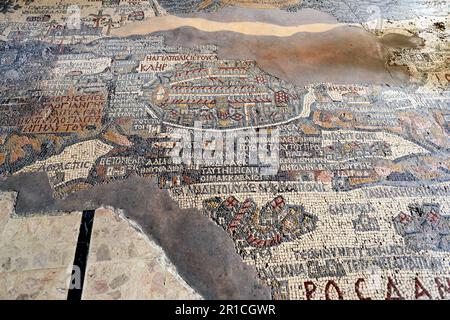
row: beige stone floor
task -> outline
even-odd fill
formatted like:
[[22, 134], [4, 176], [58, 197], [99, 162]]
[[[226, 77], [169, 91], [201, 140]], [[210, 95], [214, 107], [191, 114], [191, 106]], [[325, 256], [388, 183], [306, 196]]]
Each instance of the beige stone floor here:
[[174, 266], [170, 264], [162, 250], [121, 216], [112, 210], [101, 208], [96, 211], [87, 266], [85, 285], [83, 292], [83, 299], [197, 299], [201, 298], [176, 274]]
[[[0, 299], [66, 299], [70, 282], [81, 217], [81, 212], [53, 215], [42, 215], [24, 218], [14, 217], [14, 208], [16, 193], [3, 191], [0, 195]], [[106, 209], [98, 209], [95, 216], [82, 299], [201, 299], [178, 275], [174, 267], [167, 259], [162, 249], [157, 246], [128, 221], [114, 211]]]
[[81, 216], [79, 212], [55, 216], [39, 216], [24, 218], [11, 218], [14, 211], [15, 193], [0, 193], [0, 299], [66, 299], [80, 225]]

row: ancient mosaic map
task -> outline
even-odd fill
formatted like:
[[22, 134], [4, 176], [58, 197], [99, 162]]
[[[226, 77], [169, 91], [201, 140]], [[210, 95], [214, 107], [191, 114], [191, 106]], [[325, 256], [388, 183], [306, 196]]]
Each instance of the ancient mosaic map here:
[[[18, 261], [23, 240], [11, 238], [14, 220], [29, 225], [20, 232], [51, 223], [47, 233], [81, 223], [67, 212], [94, 210], [93, 248], [89, 254], [83, 297], [112, 299], [143, 297], [122, 289], [150, 269], [155, 271], [139, 284], [152, 298], [225, 299], [450, 299], [450, 61], [448, 0], [369, 1], [251, 0], [58, 0], [0, 0], [0, 191], [0, 209], [11, 214], [1, 213], [0, 241], [17, 241], [17, 245], [0, 250], [0, 297], [58, 298], [19, 290], [24, 260]], [[68, 267], [72, 265], [77, 228], [60, 233], [67, 235]], [[170, 290], [160, 288], [156, 277], [170, 267]], [[121, 263], [122, 269], [133, 268], [134, 275], [116, 273], [111, 281], [104, 279]], [[118, 216], [130, 221], [141, 235], [131, 235], [133, 228], [120, 225]], [[155, 264], [155, 255], [166, 261], [164, 265]], [[54, 278], [64, 284], [64, 272]], [[50, 251], [58, 255], [61, 245]]]

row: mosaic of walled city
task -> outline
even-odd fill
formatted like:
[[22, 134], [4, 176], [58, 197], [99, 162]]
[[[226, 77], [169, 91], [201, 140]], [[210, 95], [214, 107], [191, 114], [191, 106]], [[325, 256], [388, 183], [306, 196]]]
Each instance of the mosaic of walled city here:
[[[72, 295], [81, 269], [82, 299], [373, 299], [450, 299], [450, 85], [449, 2], [445, 0], [369, 0], [359, 1], [317, 0], [0, 0], [0, 299], [66, 299]], [[90, 228], [85, 255], [81, 233]]]

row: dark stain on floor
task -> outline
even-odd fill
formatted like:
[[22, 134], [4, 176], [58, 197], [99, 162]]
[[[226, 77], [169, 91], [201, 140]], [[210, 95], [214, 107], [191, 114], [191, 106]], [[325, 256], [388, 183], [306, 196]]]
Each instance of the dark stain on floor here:
[[385, 43], [369, 32], [361, 28], [346, 26], [342, 26], [326, 32], [314, 33], [306, 33], [300, 32], [288, 37], [254, 36], [225, 31], [215, 32], [204, 32], [191, 27], [183, 27], [172, 30], [156, 32], [151, 35], [164, 35], [167, 45], [176, 47], [181, 45], [193, 48], [204, 45], [213, 44], [217, 46], [219, 59], [254, 60], [262, 70], [279, 78], [299, 86], [322, 82], [343, 83], [353, 84], [357, 83], [374, 84], [408, 85], [410, 76], [408, 69], [396, 66], [390, 66], [388, 63], [392, 55], [392, 50], [404, 47], [413, 47], [420, 46], [423, 42], [420, 38], [397, 35], [391, 35], [385, 39]]

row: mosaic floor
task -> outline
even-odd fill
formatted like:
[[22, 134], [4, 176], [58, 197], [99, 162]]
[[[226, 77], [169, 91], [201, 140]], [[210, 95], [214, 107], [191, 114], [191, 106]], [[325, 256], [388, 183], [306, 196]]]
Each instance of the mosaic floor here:
[[268, 0], [71, 0], [0, 0], [0, 299], [289, 299], [381, 299], [450, 299], [450, 87], [449, 2], [445, 0], [356, 1]]

